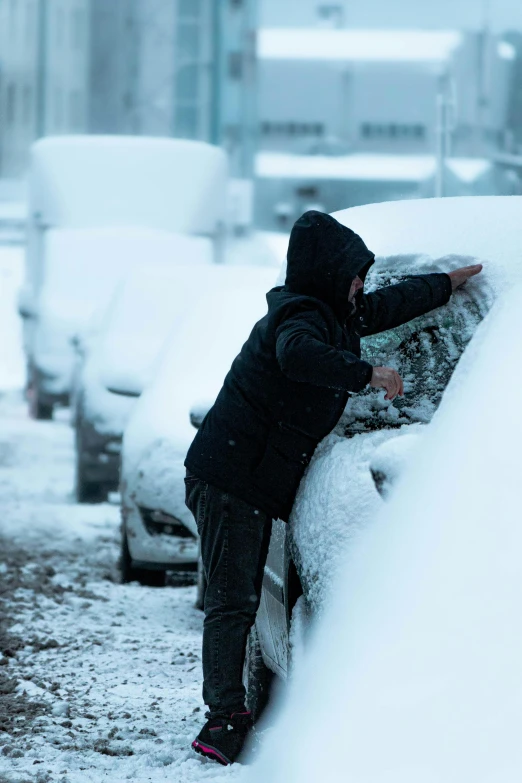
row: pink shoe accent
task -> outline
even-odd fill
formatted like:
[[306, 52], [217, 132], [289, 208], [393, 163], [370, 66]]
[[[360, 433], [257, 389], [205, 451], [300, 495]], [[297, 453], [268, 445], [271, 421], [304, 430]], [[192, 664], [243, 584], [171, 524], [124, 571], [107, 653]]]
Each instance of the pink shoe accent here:
[[216, 760], [223, 765], [231, 765], [228, 759], [215, 749], [202, 744], [202, 743], [195, 739], [192, 744], [193, 749], [205, 756], [212, 758]]

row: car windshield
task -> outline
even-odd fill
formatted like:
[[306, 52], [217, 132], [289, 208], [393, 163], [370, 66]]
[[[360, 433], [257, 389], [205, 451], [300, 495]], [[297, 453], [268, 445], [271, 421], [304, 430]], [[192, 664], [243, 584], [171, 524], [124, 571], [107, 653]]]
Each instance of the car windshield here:
[[[395, 329], [366, 338], [362, 344], [362, 357], [375, 366], [389, 366], [395, 368], [404, 380], [405, 394], [403, 398], [398, 397], [392, 402], [384, 401], [382, 390], [368, 390], [352, 398], [338, 426], [347, 437], [356, 433], [396, 427], [415, 422], [424, 423], [430, 422], [459, 359], [487, 310], [486, 301], [475, 291], [465, 288], [456, 292], [448, 305], [435, 310]], [[379, 281], [379, 287], [391, 283], [383, 275]]]

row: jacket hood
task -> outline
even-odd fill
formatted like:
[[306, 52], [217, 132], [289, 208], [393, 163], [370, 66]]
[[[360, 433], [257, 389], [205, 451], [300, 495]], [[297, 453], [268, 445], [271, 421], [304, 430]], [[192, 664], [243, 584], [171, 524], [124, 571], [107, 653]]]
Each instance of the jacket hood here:
[[287, 258], [286, 290], [320, 299], [332, 307], [338, 319], [344, 320], [349, 313], [348, 296], [352, 282], [358, 274], [363, 280], [374, 261], [374, 255], [366, 246], [360, 236], [340, 223], [330, 215], [316, 211], [307, 211], [294, 224], [290, 237]]

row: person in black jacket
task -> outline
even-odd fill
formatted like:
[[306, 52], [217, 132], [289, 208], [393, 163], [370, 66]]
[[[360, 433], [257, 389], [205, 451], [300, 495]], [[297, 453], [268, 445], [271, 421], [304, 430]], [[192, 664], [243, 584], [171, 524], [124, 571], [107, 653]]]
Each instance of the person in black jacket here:
[[268, 312], [254, 327], [224, 381], [224, 385], [196, 435], [186, 457], [186, 501], [195, 518], [201, 541], [201, 553], [206, 582], [203, 642], [204, 700], [209, 707], [208, 720], [192, 746], [195, 750], [224, 764], [233, 763], [240, 753], [251, 725], [242, 679], [246, 640], [257, 613], [273, 518], [288, 520], [301, 478], [319, 442], [335, 427], [351, 396], [369, 386], [386, 389], [386, 400], [403, 394], [403, 381], [394, 369], [372, 366], [361, 358], [361, 338], [398, 326], [448, 302], [453, 289], [481, 270], [480, 264], [448, 273], [419, 275], [368, 294], [363, 293], [364, 279], [375, 258], [359, 236], [327, 214], [309, 210], [295, 224], [290, 235], [285, 286], [276, 287], [267, 294]]

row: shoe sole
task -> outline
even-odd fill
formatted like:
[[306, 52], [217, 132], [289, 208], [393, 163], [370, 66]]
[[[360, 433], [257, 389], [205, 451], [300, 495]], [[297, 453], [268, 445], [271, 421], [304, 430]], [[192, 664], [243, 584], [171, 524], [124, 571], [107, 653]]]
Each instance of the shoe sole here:
[[197, 740], [194, 740], [192, 744], [192, 748], [199, 754], [216, 761], [222, 765], [227, 766], [233, 764], [230, 760], [219, 751], [215, 748], [209, 745], [203, 744]]

